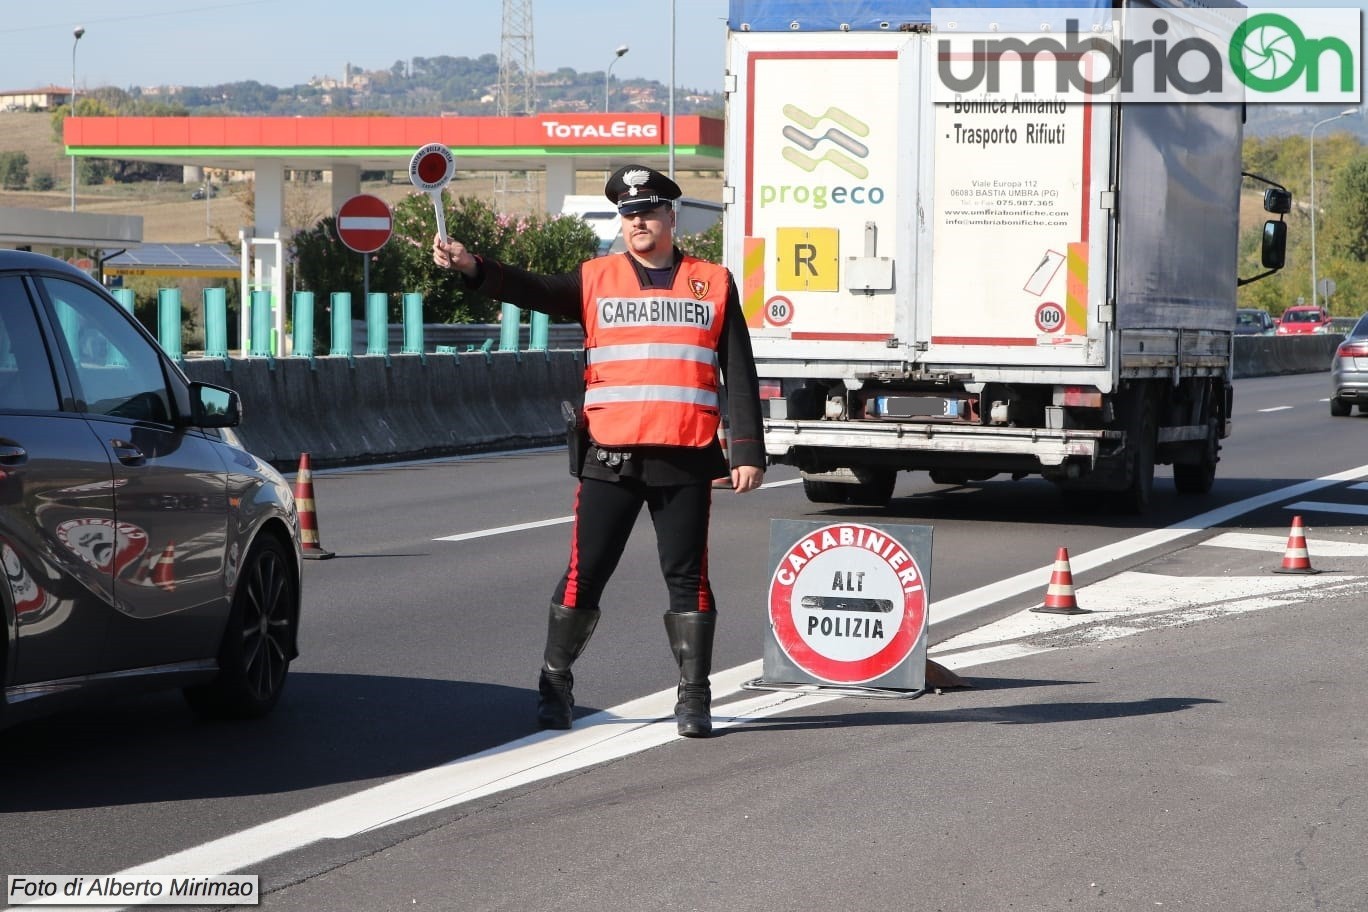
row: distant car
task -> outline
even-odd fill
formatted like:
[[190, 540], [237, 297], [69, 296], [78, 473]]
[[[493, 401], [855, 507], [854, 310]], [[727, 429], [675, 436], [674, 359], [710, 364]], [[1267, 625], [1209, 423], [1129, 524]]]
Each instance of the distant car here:
[[299, 520], [291, 490], [278, 472], [240, 447], [232, 429], [242, 419], [239, 397], [233, 390], [188, 380], [141, 325], [87, 274], [59, 260], [26, 251], [0, 250], [0, 606], [0, 727], [100, 695], [150, 688], [181, 687], [192, 709], [203, 716], [257, 717], [270, 711], [280, 696], [291, 660], [296, 657], [300, 602]]
[[1341, 417], [1348, 416], [1353, 405], [1357, 405], [1361, 415], [1368, 414], [1368, 314], [1364, 314], [1340, 343], [1332, 359], [1331, 368], [1332, 387], [1330, 402], [1330, 411], [1333, 416]]
[[1275, 329], [1275, 323], [1268, 311], [1260, 309], [1237, 309], [1236, 314], [1236, 319], [1234, 331], [1236, 335], [1264, 335], [1273, 334]]
[[1275, 334], [1280, 335], [1326, 333], [1332, 319], [1325, 308], [1312, 305], [1298, 305], [1286, 309], [1277, 324]]
[[[206, 198], [206, 191], [205, 187], [201, 186], [192, 193], [192, 200], [201, 200]], [[217, 197], [217, 187], [211, 184], [208, 188], [207, 195], [211, 198]]]

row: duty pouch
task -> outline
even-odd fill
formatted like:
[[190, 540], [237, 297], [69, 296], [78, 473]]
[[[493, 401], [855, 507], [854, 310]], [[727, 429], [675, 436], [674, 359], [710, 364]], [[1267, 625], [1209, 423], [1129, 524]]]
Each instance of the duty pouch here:
[[561, 410], [565, 422], [569, 472], [572, 477], [578, 478], [582, 470], [589, 444], [587, 427], [579, 411], [569, 401], [562, 401]]

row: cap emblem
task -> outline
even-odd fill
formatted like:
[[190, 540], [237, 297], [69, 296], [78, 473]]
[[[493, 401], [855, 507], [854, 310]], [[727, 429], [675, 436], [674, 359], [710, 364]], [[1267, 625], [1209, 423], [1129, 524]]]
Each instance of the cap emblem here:
[[632, 170], [625, 172], [622, 176], [623, 183], [628, 186], [630, 195], [634, 197], [637, 195], [640, 187], [647, 183], [650, 176], [648, 171], [642, 170]]

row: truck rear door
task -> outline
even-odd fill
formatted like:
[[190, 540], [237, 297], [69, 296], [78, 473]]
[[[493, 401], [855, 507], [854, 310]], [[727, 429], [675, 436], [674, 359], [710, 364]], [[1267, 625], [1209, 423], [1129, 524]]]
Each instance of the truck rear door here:
[[1095, 367], [1107, 365], [1108, 213], [1113, 122], [1108, 104], [1035, 105], [937, 103], [938, 36], [922, 32], [734, 32], [730, 34], [728, 67], [737, 84], [728, 101], [727, 173], [737, 194], [727, 212], [727, 260], [736, 276], [763, 374], [802, 376], [815, 361], [844, 363], [847, 375], [888, 366], [889, 362], [929, 366], [1026, 368]]
[[727, 211], [728, 259], [739, 285], [758, 360], [815, 358], [859, 362], [885, 361], [910, 340], [916, 253], [912, 243], [915, 195], [904, 195], [902, 188], [915, 186], [919, 155], [920, 103], [916, 87], [921, 69], [922, 42], [912, 33], [888, 34], [732, 32], [729, 47], [729, 71], [737, 80], [729, 99], [727, 170], [737, 197]]

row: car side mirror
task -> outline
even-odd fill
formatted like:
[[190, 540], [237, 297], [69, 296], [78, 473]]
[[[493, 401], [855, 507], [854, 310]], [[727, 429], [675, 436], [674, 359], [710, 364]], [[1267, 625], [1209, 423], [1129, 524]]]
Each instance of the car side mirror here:
[[223, 387], [194, 380], [190, 385], [191, 424], [196, 427], [204, 428], [235, 427], [241, 423], [242, 414], [240, 398], [236, 391]]
[[1280, 270], [1285, 266], [1287, 225], [1283, 220], [1269, 220], [1264, 223], [1261, 250], [1261, 263], [1264, 268], [1275, 270]]

